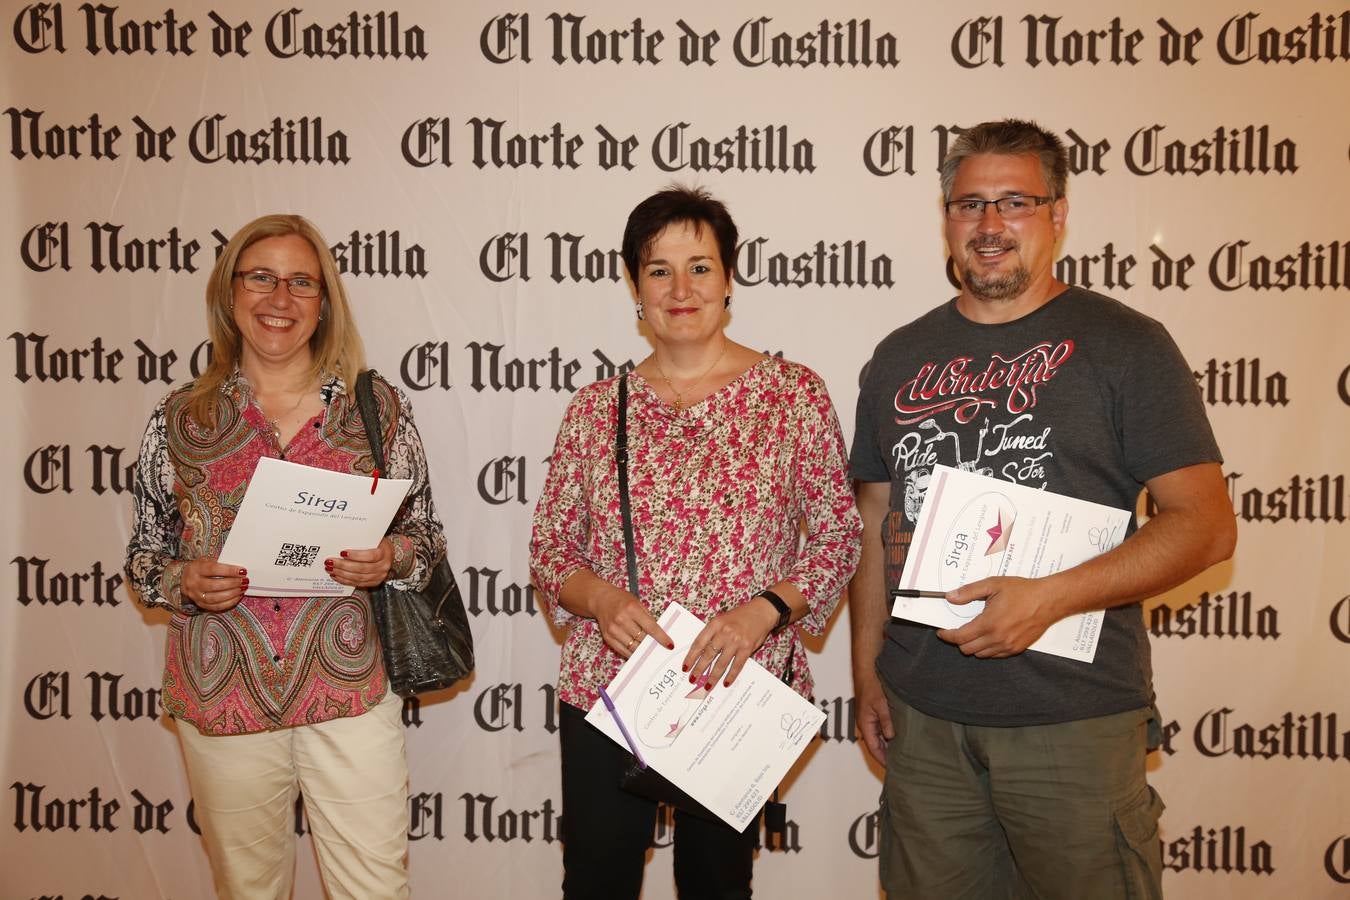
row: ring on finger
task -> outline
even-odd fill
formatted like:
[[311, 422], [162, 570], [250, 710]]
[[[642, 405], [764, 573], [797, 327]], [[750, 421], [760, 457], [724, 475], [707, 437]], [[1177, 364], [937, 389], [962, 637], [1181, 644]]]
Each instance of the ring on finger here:
[[631, 650], [638, 644], [639, 638], [635, 636], [630, 639], [627, 644], [626, 648]]

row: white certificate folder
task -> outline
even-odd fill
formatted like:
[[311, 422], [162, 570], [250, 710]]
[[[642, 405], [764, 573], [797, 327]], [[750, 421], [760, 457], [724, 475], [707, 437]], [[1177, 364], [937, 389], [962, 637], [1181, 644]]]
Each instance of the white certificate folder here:
[[250, 582], [248, 596], [348, 596], [354, 588], [334, 582], [326, 573], [323, 560], [337, 556], [344, 550], [375, 548], [380, 542], [411, 487], [411, 480], [352, 475], [266, 457], [259, 460], [218, 560], [247, 569]]
[[637, 749], [647, 764], [738, 831], [744, 830], [819, 730], [826, 714], [751, 658], [730, 688], [719, 682], [710, 690], [691, 683], [681, 661], [705, 624], [678, 603], [671, 602], [658, 621], [677, 646], [670, 652], [648, 635], [606, 688], [629, 734], [625, 736], [601, 701], [595, 703], [585, 719], [624, 748]]
[[[1045, 577], [1078, 564], [1116, 547], [1123, 539], [1131, 518], [1127, 511], [940, 465], [934, 467], [899, 583], [899, 588], [945, 592], [990, 576]], [[1094, 660], [1104, 616], [1102, 610], [1068, 616], [1052, 625], [1029, 649], [1090, 663]], [[896, 597], [891, 611], [895, 617], [948, 629], [960, 628], [984, 610], [984, 600], [956, 606], [940, 598]]]

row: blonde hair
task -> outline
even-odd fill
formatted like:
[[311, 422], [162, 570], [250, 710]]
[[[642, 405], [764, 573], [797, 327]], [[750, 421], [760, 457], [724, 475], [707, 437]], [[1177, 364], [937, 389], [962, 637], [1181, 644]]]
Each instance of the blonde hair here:
[[215, 263], [206, 288], [207, 327], [212, 346], [210, 363], [191, 389], [187, 401], [191, 416], [199, 425], [214, 427], [220, 388], [239, 365], [243, 339], [234, 320], [232, 307], [234, 271], [241, 253], [255, 242], [274, 237], [297, 235], [311, 243], [319, 261], [322, 280], [321, 317], [309, 343], [312, 357], [310, 377], [336, 374], [343, 378], [349, 395], [354, 391], [356, 377], [365, 366], [364, 350], [334, 258], [324, 238], [313, 223], [298, 215], [274, 214], [258, 218], [243, 226], [231, 239]]

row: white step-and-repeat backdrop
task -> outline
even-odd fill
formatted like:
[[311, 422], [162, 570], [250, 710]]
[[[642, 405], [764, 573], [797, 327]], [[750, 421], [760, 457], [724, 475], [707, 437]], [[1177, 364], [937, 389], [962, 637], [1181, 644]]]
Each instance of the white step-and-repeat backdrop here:
[[[1009, 114], [1038, 119], [1071, 144], [1070, 221], [1057, 272], [1163, 320], [1190, 361], [1223, 449], [1240, 538], [1236, 559], [1147, 604], [1167, 739], [1151, 771], [1168, 804], [1162, 845], [1170, 897], [1345, 897], [1350, 889], [1350, 258], [1350, 9], [1296, 0], [1031, 4], [855, 2], [518, 3], [280, 4], [187, 0], [9, 3], [0, 24], [0, 228], [3, 535], [0, 892], [5, 898], [206, 898], [212, 891], [172, 728], [158, 710], [165, 621], [129, 598], [120, 570], [130, 522], [130, 467], [151, 406], [202, 367], [204, 278], [227, 235], [262, 212], [299, 211], [323, 228], [345, 273], [372, 363], [412, 396], [478, 647], [478, 673], [458, 689], [405, 709], [413, 776], [409, 820], [414, 891], [421, 897], [556, 897], [561, 872], [554, 682], [559, 646], [527, 581], [527, 529], [561, 412], [575, 389], [650, 352], [631, 312], [617, 249], [626, 214], [637, 201], [673, 180], [706, 186], [728, 203], [742, 230], [730, 333], [739, 341], [807, 363], [824, 376], [850, 436], [858, 370], [880, 336], [955, 293], [945, 270], [936, 164], [959, 127]], [[755, 887], [765, 897], [875, 897], [877, 772], [855, 740], [845, 609], [812, 652], [825, 727], [788, 784], [790, 832], [758, 855]], [[672, 897], [668, 822], [660, 825], [645, 897]], [[296, 896], [321, 896], [306, 840]]]

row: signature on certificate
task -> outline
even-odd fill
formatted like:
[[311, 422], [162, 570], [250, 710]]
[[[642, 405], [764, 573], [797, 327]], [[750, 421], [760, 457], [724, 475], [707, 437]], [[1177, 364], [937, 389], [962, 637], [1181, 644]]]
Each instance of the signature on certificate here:
[[1104, 552], [1115, 547], [1120, 542], [1118, 536], [1121, 525], [1091, 526], [1088, 530], [1088, 542], [1100, 552]]
[[780, 724], [785, 734], [790, 740], [796, 742], [806, 727], [806, 723], [803, 717], [799, 716], [794, 716], [790, 713], [784, 713], [780, 719]]

